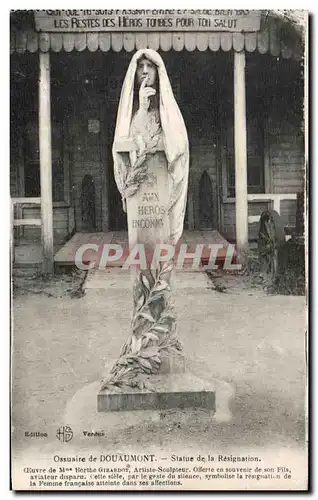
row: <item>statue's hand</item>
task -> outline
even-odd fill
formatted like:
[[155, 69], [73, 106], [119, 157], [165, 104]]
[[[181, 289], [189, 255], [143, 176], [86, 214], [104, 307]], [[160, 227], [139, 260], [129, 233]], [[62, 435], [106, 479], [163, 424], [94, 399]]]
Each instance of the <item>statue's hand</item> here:
[[126, 200], [124, 197], [122, 200], [122, 204], [123, 210], [126, 214], [127, 211]]
[[146, 87], [148, 78], [146, 77], [145, 77], [142, 82], [140, 87], [139, 94], [139, 109], [143, 111], [148, 111], [150, 104], [150, 97], [156, 94], [156, 90], [151, 87]]

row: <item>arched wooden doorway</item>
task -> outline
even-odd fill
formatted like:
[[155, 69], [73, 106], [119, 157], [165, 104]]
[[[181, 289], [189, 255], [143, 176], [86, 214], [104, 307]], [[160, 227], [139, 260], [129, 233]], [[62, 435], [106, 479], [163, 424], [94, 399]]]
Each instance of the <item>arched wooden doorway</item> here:
[[82, 231], [94, 232], [96, 229], [96, 205], [95, 186], [94, 181], [91, 175], [86, 174], [83, 179], [81, 187], [81, 213]]
[[200, 229], [213, 229], [213, 196], [212, 183], [210, 177], [205, 170], [202, 175], [200, 180], [199, 191], [199, 205], [200, 225]]

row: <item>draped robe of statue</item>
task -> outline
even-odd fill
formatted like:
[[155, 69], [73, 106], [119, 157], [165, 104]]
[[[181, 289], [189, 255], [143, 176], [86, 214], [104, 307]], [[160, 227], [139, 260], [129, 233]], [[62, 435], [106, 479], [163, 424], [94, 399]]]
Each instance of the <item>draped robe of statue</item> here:
[[[167, 243], [176, 245], [182, 233], [186, 205], [189, 163], [188, 137], [182, 116], [173, 94], [167, 73], [162, 59], [158, 53], [151, 49], [144, 49], [137, 52], [132, 58], [122, 88], [117, 118], [113, 148], [114, 170], [115, 180], [123, 201], [123, 209], [127, 211], [129, 244], [131, 249], [137, 244], [143, 244], [148, 249], [153, 249], [157, 243]], [[155, 273], [149, 268], [145, 271], [135, 267], [132, 272], [134, 283], [134, 312], [131, 324], [131, 335], [123, 347], [119, 358], [108, 377], [102, 381], [102, 389], [110, 389], [126, 386], [143, 388], [143, 377], [158, 373], [168, 356], [180, 356], [181, 345], [176, 336], [176, 321], [168, 294], [172, 265], [162, 267]], [[142, 58], [147, 58], [156, 66], [158, 79], [157, 106], [150, 107], [142, 121], [138, 116], [136, 105], [136, 95], [135, 80], [138, 61]], [[125, 142], [137, 144], [137, 148], [122, 147]], [[142, 217], [145, 212], [149, 217]]]
[[[157, 242], [169, 242], [173, 244], [177, 243], [182, 233], [186, 205], [189, 163], [188, 137], [182, 116], [173, 94], [169, 79], [162, 59], [158, 53], [150, 48], [137, 51], [131, 61], [123, 85], [118, 110], [113, 149], [114, 169], [115, 180], [127, 210], [130, 246], [136, 243]], [[150, 60], [157, 68], [159, 83], [159, 109], [147, 111], [147, 121], [141, 126], [136, 124], [136, 114], [133, 115], [135, 77], [138, 61], [143, 56]], [[155, 188], [160, 173], [160, 205], [165, 207], [162, 224], [148, 229], [147, 241], [145, 241], [145, 231], [138, 231], [138, 227], [134, 227], [133, 221], [136, 213], [138, 201], [142, 196], [142, 192], [148, 192]], [[143, 163], [147, 171], [145, 181], [139, 186], [138, 200], [131, 185], [127, 185], [128, 176], [137, 160], [137, 152], [128, 154], [116, 152], [116, 143], [129, 137], [137, 140], [141, 135], [145, 145], [146, 158]], [[163, 151], [156, 151], [155, 145], [157, 138], [163, 145]]]

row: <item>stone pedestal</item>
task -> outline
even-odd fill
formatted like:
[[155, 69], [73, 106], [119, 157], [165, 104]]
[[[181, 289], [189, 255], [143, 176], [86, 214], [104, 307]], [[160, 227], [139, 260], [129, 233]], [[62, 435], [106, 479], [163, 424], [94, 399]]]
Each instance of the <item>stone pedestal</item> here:
[[154, 410], [158, 411], [178, 409], [183, 410], [192, 408], [210, 410], [211, 412], [211, 418], [215, 414], [216, 408], [216, 393], [214, 385], [193, 375], [186, 368], [186, 361], [183, 353], [175, 354], [168, 356], [162, 356], [160, 368], [157, 374], [150, 375], [144, 379], [145, 388], [139, 389], [128, 387], [121, 391], [115, 388], [106, 390], [101, 390], [98, 395], [97, 402], [98, 412], [125, 411]]
[[149, 384], [153, 386], [153, 391], [146, 389], [139, 391], [133, 389], [125, 390], [125, 392], [119, 393], [115, 391], [101, 391], [98, 395], [98, 411], [103, 412], [113, 411], [164, 410], [178, 409], [182, 410], [190, 408], [202, 408], [210, 410], [214, 415], [215, 411], [215, 390], [209, 389], [208, 385], [199, 379], [194, 377], [189, 374], [177, 374], [154, 375], [149, 378]]
[[[159, 429], [167, 434], [172, 427], [181, 425], [187, 435], [200, 428], [205, 431], [211, 426], [230, 423], [232, 416], [230, 407], [234, 394], [232, 386], [226, 382], [213, 378], [213, 373], [205, 366], [202, 370], [189, 366], [187, 374], [169, 375], [170, 383], [173, 379], [175, 385], [170, 385], [169, 403], [170, 409], [160, 407], [164, 396], [158, 396], [154, 404], [150, 405], [145, 392], [141, 397], [148, 403], [141, 410], [128, 409], [127, 404], [132, 393], [127, 397], [124, 392], [121, 398], [118, 411], [112, 411], [109, 406], [110, 400], [106, 392], [99, 390], [101, 382], [97, 381], [82, 386], [68, 402], [63, 419], [64, 423], [71, 426], [74, 433], [74, 444], [81, 444], [87, 446], [87, 438], [83, 434], [83, 430], [91, 431], [104, 429], [107, 442], [113, 439], [120, 442], [124, 446], [126, 434], [140, 432], [149, 437], [149, 443], [154, 437], [154, 432]], [[94, 440], [94, 445], [98, 444], [105, 449], [105, 436]], [[169, 385], [163, 381], [159, 393], [168, 394], [163, 389]], [[179, 401], [172, 395], [178, 393]], [[136, 397], [134, 403], [138, 401]]]

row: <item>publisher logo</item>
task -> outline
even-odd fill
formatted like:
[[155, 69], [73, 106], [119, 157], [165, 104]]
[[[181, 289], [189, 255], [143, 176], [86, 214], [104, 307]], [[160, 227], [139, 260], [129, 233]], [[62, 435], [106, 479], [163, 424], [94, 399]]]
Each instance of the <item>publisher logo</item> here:
[[68, 426], [62, 426], [57, 430], [56, 437], [62, 442], [70, 442], [73, 437], [73, 433], [72, 429]]

